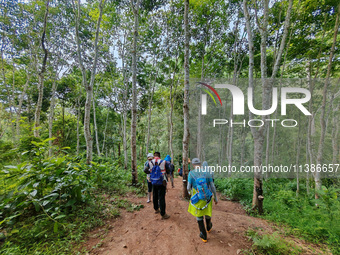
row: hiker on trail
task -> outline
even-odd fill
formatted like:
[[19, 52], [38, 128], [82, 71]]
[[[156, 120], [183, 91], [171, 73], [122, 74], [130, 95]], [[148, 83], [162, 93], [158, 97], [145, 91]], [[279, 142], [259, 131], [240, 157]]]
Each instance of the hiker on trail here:
[[[193, 169], [189, 172], [187, 189], [189, 193], [192, 193], [191, 196], [188, 210], [192, 215], [196, 217], [199, 227], [200, 233], [199, 235], [203, 242], [207, 242], [207, 231], [210, 232], [212, 228], [211, 215], [212, 217], [212, 196], [214, 196], [215, 205], [218, 201], [216, 194], [216, 190], [210, 173], [205, 171], [203, 167], [201, 167], [200, 160], [197, 158], [192, 159], [192, 160]], [[205, 216], [206, 228], [204, 222], [204, 215]]]
[[173, 189], [174, 187], [174, 172], [175, 168], [174, 166], [171, 162], [171, 157], [168, 155], [167, 155], [164, 160], [169, 164], [170, 168], [170, 178], [172, 186]]
[[[150, 177], [150, 174], [147, 174], [147, 178], [148, 190], [148, 198], [147, 203], [150, 203], [151, 201], [152, 189], [152, 185]], [[145, 162], [144, 166], [147, 166], [149, 163], [154, 157], [152, 153], [148, 153], [147, 157], [147, 161]]]
[[161, 160], [159, 152], [154, 152], [154, 159], [150, 161], [144, 168], [144, 172], [147, 174], [150, 174], [150, 178], [152, 183], [153, 195], [153, 201], [154, 209], [156, 214], [160, 212], [162, 219], [168, 219], [170, 216], [165, 212], [166, 208], [166, 204], [165, 199], [167, 181], [165, 176], [170, 173], [170, 169], [169, 165], [165, 160]]

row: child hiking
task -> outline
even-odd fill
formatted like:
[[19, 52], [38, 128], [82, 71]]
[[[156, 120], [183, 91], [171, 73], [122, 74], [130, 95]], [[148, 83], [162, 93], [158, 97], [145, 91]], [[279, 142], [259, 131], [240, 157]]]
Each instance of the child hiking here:
[[[191, 192], [190, 204], [189, 202], [188, 212], [195, 216], [197, 220], [200, 232], [199, 236], [203, 242], [207, 242], [207, 232], [210, 232], [212, 228], [211, 215], [212, 217], [212, 196], [214, 196], [215, 205], [218, 201], [216, 194], [216, 190], [210, 173], [205, 171], [205, 169], [201, 167], [200, 160], [197, 158], [192, 159], [192, 160], [193, 169], [189, 172], [187, 189], [190, 195]], [[206, 228], [204, 222], [204, 215], [205, 216]]]
[[167, 181], [165, 176], [170, 173], [170, 169], [169, 165], [165, 160], [161, 160], [159, 152], [154, 152], [154, 159], [152, 160], [145, 166], [144, 171], [146, 174], [150, 174], [150, 178], [152, 183], [153, 195], [153, 202], [155, 213], [160, 213], [163, 219], [168, 219], [170, 216], [165, 212], [166, 208], [166, 204], [165, 199]]

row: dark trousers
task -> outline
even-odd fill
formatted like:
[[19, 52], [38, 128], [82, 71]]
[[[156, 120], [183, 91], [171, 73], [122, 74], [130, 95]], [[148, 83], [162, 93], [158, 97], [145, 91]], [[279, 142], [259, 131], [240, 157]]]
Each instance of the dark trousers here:
[[152, 192], [152, 183], [148, 181], [147, 180], [148, 188], [148, 192]]
[[153, 185], [153, 200], [154, 210], [156, 211], [160, 206], [160, 211], [162, 216], [165, 215], [166, 203], [165, 201], [166, 187], [162, 185]]

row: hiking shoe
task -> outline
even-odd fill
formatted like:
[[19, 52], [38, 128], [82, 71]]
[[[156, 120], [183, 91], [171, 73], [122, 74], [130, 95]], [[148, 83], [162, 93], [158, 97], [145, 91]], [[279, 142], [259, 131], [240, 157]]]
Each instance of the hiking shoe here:
[[206, 218], [206, 229], [208, 233], [210, 233], [212, 229], [213, 226], [211, 222], [211, 218], [209, 219]]
[[166, 219], [170, 218], [170, 215], [166, 214], [162, 216], [162, 219]]
[[204, 222], [202, 219], [201, 221], [197, 221], [198, 223], [200, 232], [199, 237], [200, 237], [202, 241], [206, 243], [207, 241], [207, 233], [205, 227]]
[[160, 209], [158, 209], [155, 211], [155, 215], [156, 214], [160, 213]]
[[201, 233], [200, 232], [200, 237], [203, 242], [206, 243], [207, 241], [207, 239], [204, 239], [207, 237], [203, 237], [205, 236]]

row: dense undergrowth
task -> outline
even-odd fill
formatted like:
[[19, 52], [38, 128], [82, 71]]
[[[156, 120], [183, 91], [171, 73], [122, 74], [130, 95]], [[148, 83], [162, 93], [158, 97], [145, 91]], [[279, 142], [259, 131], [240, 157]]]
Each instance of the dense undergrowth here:
[[[0, 254], [74, 254], [76, 248], [84, 238], [87, 232], [97, 226], [101, 226], [108, 219], [119, 215], [119, 208], [125, 208], [131, 211], [140, 209], [141, 205], [135, 205], [120, 197], [125, 194], [131, 192], [144, 194], [144, 185], [131, 186], [131, 175], [130, 171], [123, 170], [119, 162], [104, 158], [94, 158], [91, 166], [85, 164], [84, 156], [75, 157], [67, 153], [68, 148], [64, 148], [54, 157], [46, 157], [48, 148], [48, 139], [44, 141], [33, 141], [28, 151], [23, 152], [21, 156], [22, 162], [15, 165], [8, 165], [0, 168], [1, 179], [0, 188]], [[7, 155], [11, 161], [11, 155]]]
[[[315, 243], [323, 243], [328, 245], [334, 254], [340, 254], [340, 225], [339, 221], [340, 217], [340, 193], [339, 184], [334, 180], [324, 180], [325, 185], [319, 193], [320, 199], [315, 200], [315, 195], [312, 191], [307, 195], [305, 180], [300, 181], [300, 191], [298, 195], [296, 194], [297, 184], [296, 180], [280, 179], [268, 179], [263, 182], [264, 192], [264, 213], [261, 217], [268, 219], [281, 224], [287, 227], [285, 234], [298, 236]], [[230, 199], [240, 201], [249, 213], [251, 213], [251, 206], [253, 190], [253, 179], [239, 179], [229, 178], [227, 179], [215, 179], [217, 189]], [[252, 235], [260, 246], [265, 242], [261, 243], [259, 236]], [[273, 247], [274, 253], [263, 253], [266, 254], [278, 254]], [[269, 239], [274, 242], [277, 239]]]

